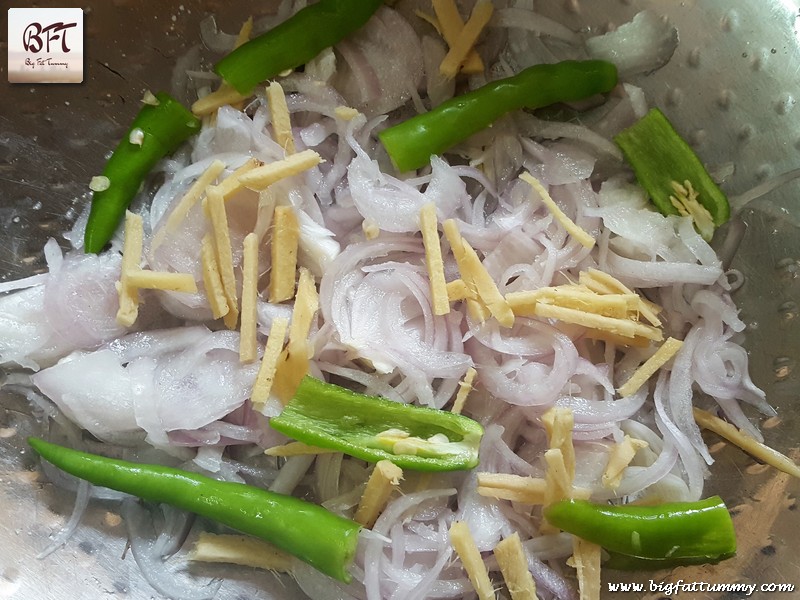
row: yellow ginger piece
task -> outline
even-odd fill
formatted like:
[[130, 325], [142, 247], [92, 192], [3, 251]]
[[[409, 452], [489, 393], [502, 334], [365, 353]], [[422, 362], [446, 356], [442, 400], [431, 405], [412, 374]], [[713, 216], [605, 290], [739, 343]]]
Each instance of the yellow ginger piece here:
[[[217, 109], [226, 105], [230, 105], [241, 109], [241, 104], [247, 97], [240, 94], [231, 86], [227, 83], [223, 82], [216, 91], [196, 101], [191, 108], [192, 112], [197, 116], [207, 116], [215, 113]], [[249, 40], [253, 26], [253, 20], [250, 16], [243, 24], [238, 34], [234, 45], [234, 49], [239, 47]]]
[[[459, 12], [454, 0], [432, 0], [435, 18], [417, 11], [417, 15], [429, 22], [442, 36], [449, 47], [454, 47], [464, 26], [464, 22]], [[480, 56], [473, 47], [468, 53], [462, 65], [462, 71], [467, 74], [483, 73], [484, 69], [484, 64]]]
[[224, 195], [217, 186], [209, 186], [206, 191], [206, 197], [204, 201], [204, 207], [211, 223], [212, 229], [217, 266], [219, 270], [224, 294], [228, 305], [228, 311], [223, 317], [224, 324], [230, 329], [236, 329], [239, 315], [238, 295], [233, 263], [233, 255], [226, 211], [224, 201]]
[[[503, 327], [512, 327], [514, 320], [513, 312], [490, 275], [469, 243], [461, 237], [456, 222], [449, 218], [443, 224], [443, 228], [456, 260], [462, 278], [471, 295], [467, 297], [468, 309], [473, 310], [473, 316], [482, 321], [486, 318], [485, 310], [495, 317]], [[479, 302], [471, 299], [472, 294], [478, 297]]]
[[434, 203], [427, 203], [420, 211], [419, 219], [425, 251], [426, 263], [432, 298], [433, 309], [434, 315], [444, 315], [450, 312], [449, 296], [444, 271], [444, 266], [438, 229], [438, 222], [436, 212], [436, 207]]
[[471, 318], [479, 323], [483, 323], [490, 314], [487, 308], [479, 301], [476, 287], [471, 269], [466, 259], [466, 253], [463, 240], [457, 226], [456, 222], [452, 219], [448, 219], [443, 222], [443, 231], [450, 245], [461, 275], [461, 279], [463, 282], [467, 292], [465, 296], [467, 307]]
[[473, 367], [469, 367], [463, 379], [459, 384], [459, 389], [455, 398], [451, 412], [458, 414], [462, 412], [469, 393], [473, 388], [472, 384], [477, 373], [477, 372]]
[[164, 226], [158, 230], [153, 239], [151, 246], [152, 250], [156, 250], [162, 243], [167, 234], [175, 232], [191, 210], [205, 193], [205, 189], [215, 181], [225, 168], [225, 164], [221, 161], [215, 160], [194, 183], [175, 206], [168, 216]]
[[495, 596], [486, 566], [482, 559], [468, 526], [465, 522], [459, 521], [452, 524], [449, 533], [451, 543], [459, 557], [471, 583], [476, 591], [480, 600], [494, 600]]
[[277, 365], [284, 343], [288, 322], [286, 318], [275, 318], [272, 323], [257, 377], [251, 395], [251, 401], [257, 409], [263, 408], [268, 400], [274, 382]]
[[470, 54], [480, 35], [490, 20], [493, 13], [493, 6], [491, 2], [479, 1], [475, 6], [467, 22], [458, 34], [453, 43], [448, 43], [450, 49], [441, 63], [439, 70], [441, 75], [449, 79], [453, 79]]
[[210, 234], [206, 234], [201, 243], [201, 265], [203, 272], [203, 278], [205, 290], [214, 319], [219, 319], [228, 313], [229, 307], [227, 299], [225, 295], [215, 251], [214, 242]]
[[249, 233], [243, 241], [242, 284], [241, 318], [240, 331], [240, 342], [239, 353], [241, 362], [246, 363], [255, 361], [257, 357], [257, 304], [258, 292], [257, 288], [259, 271], [258, 256], [258, 236], [254, 233]]
[[[631, 290], [614, 277], [597, 269], [591, 268], [586, 271], [582, 271], [579, 276], [579, 283], [591, 290], [599, 294], [634, 294]], [[655, 327], [661, 327], [661, 322], [656, 315], [663, 309], [661, 307], [638, 296], [638, 311], [649, 323]]]
[[685, 180], [683, 185], [675, 181], [670, 182], [675, 194], [670, 196], [671, 203], [678, 211], [681, 216], [688, 216], [692, 218], [695, 226], [703, 239], [707, 241], [711, 240], [713, 236], [715, 227], [712, 215], [698, 200], [699, 193], [693, 187], [690, 181]]
[[477, 491], [482, 496], [508, 500], [525, 504], [536, 505], [544, 504], [547, 486], [545, 479], [508, 474], [496, 473], [478, 473], [478, 484]]
[[200, 562], [234, 564], [279, 572], [290, 572], [292, 567], [292, 560], [291, 556], [275, 547], [254, 537], [228, 534], [220, 535], [206, 532], [202, 532], [188, 558], [193, 561]]
[[654, 374], [676, 354], [682, 346], [683, 342], [670, 337], [662, 345], [648, 360], [643, 363], [631, 377], [617, 390], [620, 396], [625, 397], [632, 395]]
[[116, 317], [117, 322], [122, 326], [129, 327], [134, 323], [138, 315], [139, 301], [138, 289], [129, 285], [128, 277], [131, 272], [140, 269], [143, 245], [143, 226], [142, 217], [126, 210], [122, 261], [120, 279], [117, 285], [117, 289], [119, 297], [119, 307]]
[[166, 291], [171, 291], [189, 293], [197, 293], [197, 287], [193, 275], [186, 273], [162, 272], [158, 271], [140, 270], [138, 269], [127, 274], [127, 285], [141, 289], [156, 289]]
[[648, 447], [648, 443], [642, 440], [632, 438], [626, 434], [622, 442], [614, 445], [609, 454], [609, 459], [601, 480], [604, 487], [611, 489], [616, 489], [620, 484], [625, 470], [635, 456], [638, 450]]
[[241, 176], [264, 164], [256, 158], [250, 158], [221, 181], [216, 187], [218, 193], [222, 195], [223, 199], [226, 201], [236, 193], [244, 189], [244, 187], [240, 180]]
[[241, 176], [239, 180], [243, 186], [256, 191], [262, 190], [280, 180], [303, 172], [320, 163], [322, 160], [319, 154], [312, 150], [305, 150], [297, 153], [292, 154], [281, 160], [262, 165]]
[[566, 231], [582, 245], [587, 248], [592, 248], [595, 244], [595, 239], [588, 233], [571, 220], [557, 205], [541, 182], [526, 171], [519, 178], [528, 183], [534, 190], [555, 219], [563, 226]]
[[526, 556], [518, 533], [516, 532], [497, 544], [493, 551], [510, 594], [513, 600], [537, 600], [536, 586], [529, 568]]
[[792, 459], [756, 440], [731, 424], [701, 409], [694, 407], [693, 412], [695, 420], [700, 427], [712, 431], [732, 443], [736, 445], [756, 458], [796, 478], [800, 478], [800, 467]]
[[283, 88], [277, 81], [273, 81], [267, 87], [266, 94], [269, 106], [275, 141], [283, 148], [286, 155], [294, 154], [296, 151], [292, 130], [290, 116]]
[[293, 396], [303, 377], [308, 373], [309, 359], [312, 352], [308, 340], [312, 324], [316, 313], [319, 307], [319, 300], [313, 276], [308, 269], [301, 268], [289, 332], [289, 337], [286, 347], [279, 360], [274, 387], [275, 394], [282, 402], [287, 403]]
[[293, 298], [295, 293], [295, 283], [297, 260], [297, 255], [299, 244], [299, 224], [293, 208], [289, 206], [277, 206], [274, 212], [274, 226], [271, 246], [272, 268], [270, 273], [269, 296], [269, 302], [278, 303]]
[[601, 546], [573, 536], [573, 556], [567, 561], [568, 565], [572, 566], [576, 569], [579, 584], [580, 600], [600, 600], [601, 574]]
[[377, 462], [368, 481], [353, 519], [367, 528], [371, 528], [385, 507], [392, 492], [396, 489], [403, 477], [403, 470], [389, 460], [382, 460]]

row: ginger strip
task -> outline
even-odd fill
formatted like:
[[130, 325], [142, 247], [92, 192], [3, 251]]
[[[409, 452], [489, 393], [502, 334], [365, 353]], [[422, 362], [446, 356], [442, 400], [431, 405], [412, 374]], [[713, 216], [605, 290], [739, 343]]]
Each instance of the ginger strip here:
[[230, 329], [235, 329], [237, 324], [239, 315], [238, 296], [233, 264], [233, 256], [227, 217], [224, 202], [224, 197], [217, 186], [209, 186], [206, 191], [205, 207], [212, 226], [217, 264], [220, 273], [223, 290], [229, 310], [223, 317], [224, 324]]
[[574, 536], [573, 541], [573, 556], [567, 562], [576, 569], [579, 586], [580, 600], [600, 600], [601, 576], [601, 546]]
[[632, 438], [626, 434], [622, 442], [614, 445], [609, 454], [609, 459], [601, 479], [602, 485], [609, 489], [616, 489], [620, 484], [625, 470], [635, 456], [638, 450], [648, 447], [648, 443], [642, 440]]
[[280, 180], [300, 173], [319, 164], [322, 160], [319, 154], [312, 150], [306, 150], [289, 156], [281, 160], [262, 165], [239, 177], [239, 181], [243, 186], [256, 191], [262, 190]]
[[440, 74], [448, 78], [453, 78], [463, 66], [466, 73], [478, 73], [483, 71], [483, 63], [474, 48], [479, 36], [489, 21], [493, 13], [493, 5], [487, 1], [476, 4], [467, 22], [464, 23], [453, 1], [433, 1], [433, 7], [443, 36], [450, 49], [440, 65]]
[[449, 302], [453, 302], [470, 298], [471, 299], [475, 299], [476, 297], [471, 295], [471, 290], [468, 288], [463, 279], [460, 278], [446, 283], [446, 288]]
[[292, 130], [290, 116], [283, 88], [277, 81], [273, 81], [267, 87], [266, 92], [275, 140], [283, 149], [286, 155], [294, 154], [296, 151]]
[[257, 288], [259, 271], [258, 250], [258, 238], [257, 234], [250, 232], [243, 241], [242, 286], [241, 315], [239, 355], [241, 362], [246, 363], [255, 361], [257, 357], [257, 304], [258, 292]]
[[294, 210], [291, 206], [277, 206], [274, 212], [274, 222], [271, 249], [272, 266], [270, 274], [269, 293], [269, 301], [275, 303], [283, 302], [294, 297], [298, 246], [299, 242], [299, 226]]
[[453, 523], [449, 531], [449, 535], [451, 543], [459, 557], [471, 583], [476, 591], [480, 600], [494, 600], [495, 596], [485, 563], [483, 561], [467, 524], [461, 520]]
[[670, 337], [659, 348], [655, 353], [640, 366], [626, 382], [617, 391], [621, 397], [626, 397], [635, 393], [654, 374], [679, 351], [683, 344], [683, 342]]
[[202, 532], [188, 556], [189, 560], [198, 562], [234, 564], [279, 572], [290, 572], [292, 567], [292, 559], [290, 555], [269, 544], [251, 536], [225, 534], [221, 535], [206, 532]]
[[419, 219], [425, 251], [426, 263], [432, 299], [433, 311], [435, 315], [444, 315], [450, 312], [449, 296], [444, 271], [444, 266], [438, 229], [438, 221], [436, 213], [436, 207], [434, 203], [427, 203], [420, 211]]
[[210, 234], [206, 234], [203, 238], [201, 244], [201, 264], [203, 272], [203, 279], [205, 290], [214, 319], [220, 319], [229, 312], [229, 306], [224, 291], [215, 252], [214, 243]]
[[582, 245], [586, 248], [592, 248], [595, 244], [595, 240], [590, 234], [580, 227], [566, 215], [554, 201], [547, 190], [540, 181], [527, 172], [520, 174], [520, 179], [528, 183], [539, 196], [545, 206], [559, 223], [563, 226], [566, 231]]
[[272, 323], [257, 377], [251, 395], [251, 401], [255, 407], [262, 408], [268, 400], [275, 377], [278, 362], [284, 342], [288, 325], [288, 320], [284, 318], [275, 318]]
[[699, 426], [713, 432], [739, 447], [756, 458], [796, 478], [800, 478], [800, 466], [785, 455], [756, 440], [731, 424], [701, 409], [694, 407], [693, 412], [695, 420]]
[[388, 460], [382, 460], [377, 462], [370, 476], [353, 519], [367, 528], [371, 528], [385, 507], [392, 492], [396, 489], [403, 477], [403, 470]]
[[319, 307], [319, 299], [313, 276], [308, 269], [301, 268], [289, 331], [289, 338], [285, 349], [282, 353], [279, 362], [274, 387], [275, 394], [282, 402], [287, 403], [293, 396], [300, 382], [308, 371], [311, 350], [309, 346], [308, 338], [315, 315]]
[[139, 269], [143, 250], [143, 224], [142, 217], [126, 210], [123, 249], [120, 278], [117, 284], [117, 289], [119, 297], [119, 307], [116, 317], [117, 322], [124, 327], [131, 327], [138, 317], [139, 299], [138, 289], [130, 285], [128, 280], [129, 274]]
[[529, 568], [526, 556], [518, 533], [516, 532], [498, 543], [493, 551], [509, 592], [513, 600], [537, 600], [536, 586]]
[[153, 289], [189, 293], [197, 293], [197, 286], [193, 276], [187, 273], [180, 273], [153, 271], [138, 269], [127, 273], [127, 284], [132, 287], [143, 289]]
[[[600, 294], [632, 294], [634, 292], [611, 275], [596, 269], [592, 268], [587, 271], [582, 271], [579, 276], [579, 283]], [[637, 295], [638, 297], [638, 312], [649, 322], [655, 327], [660, 327], [662, 324], [657, 315], [661, 310], [661, 307]]]
[[478, 473], [478, 493], [483, 496], [497, 498], [525, 504], [536, 505], [544, 504], [547, 486], [547, 482], [543, 479], [510, 474], [488, 473]]
[[458, 414], [461, 414], [462, 411], [468, 396], [470, 392], [473, 388], [472, 384], [477, 373], [476, 369], [472, 367], [469, 367], [463, 379], [459, 384], [459, 389], [455, 398], [451, 412]]
[[162, 244], [166, 235], [175, 232], [186, 217], [193, 206], [195, 206], [205, 192], [205, 189], [215, 181], [225, 168], [225, 164], [219, 160], [215, 160], [211, 164], [192, 185], [172, 210], [167, 218], [164, 226], [158, 230], [153, 239], [151, 249], [154, 251]]
[[610, 317], [559, 306], [537, 303], [534, 308], [534, 312], [538, 316], [555, 319], [583, 326], [592, 329], [597, 329], [632, 339], [638, 336], [655, 341], [660, 341], [664, 338], [661, 330], [647, 325], [629, 320]]
[[241, 176], [263, 165], [261, 161], [255, 158], [250, 158], [219, 183], [216, 188], [226, 201], [237, 192], [245, 188], [240, 181]]

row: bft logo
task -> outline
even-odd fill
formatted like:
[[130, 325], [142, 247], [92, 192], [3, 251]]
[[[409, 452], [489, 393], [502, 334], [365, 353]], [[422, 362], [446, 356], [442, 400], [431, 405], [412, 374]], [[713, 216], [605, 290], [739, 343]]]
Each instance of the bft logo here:
[[51, 42], [61, 40], [61, 52], [68, 53], [71, 51], [67, 44], [67, 36], [66, 34], [68, 29], [77, 27], [77, 23], [66, 23], [59, 22], [44, 26], [37, 22], [33, 22], [25, 30], [23, 34], [23, 46], [26, 51], [34, 53], [38, 53], [44, 49], [47, 53], [51, 52]]
[[10, 8], [8, 12], [8, 80], [13, 83], [79, 83], [83, 81], [83, 11], [79, 8]]

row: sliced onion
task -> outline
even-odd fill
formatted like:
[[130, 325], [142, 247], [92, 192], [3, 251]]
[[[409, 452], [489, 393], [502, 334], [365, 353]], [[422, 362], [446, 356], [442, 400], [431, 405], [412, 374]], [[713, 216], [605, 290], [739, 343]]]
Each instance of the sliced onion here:
[[[393, 525], [402, 515], [428, 501], [447, 497], [456, 494], [457, 490], [452, 488], [429, 490], [408, 494], [391, 501], [377, 520], [372, 531], [384, 536], [388, 536]], [[381, 589], [381, 574], [383, 570], [381, 566], [382, 544], [379, 539], [370, 539], [365, 543], [364, 574], [364, 584], [368, 600], [381, 600], [382, 596]]]
[[519, 28], [536, 34], [550, 37], [574, 44], [578, 42], [579, 38], [577, 34], [565, 26], [540, 14], [521, 8], [501, 8], [495, 11], [490, 22], [490, 26], [496, 27]]
[[654, 71], [667, 63], [675, 52], [678, 42], [678, 32], [665, 18], [661, 18], [648, 9], [640, 12], [629, 22], [622, 25], [612, 32], [586, 40], [586, 47], [592, 58], [607, 60], [615, 64], [623, 77]]
[[53, 536], [50, 544], [41, 552], [37, 555], [37, 559], [43, 559], [64, 545], [69, 540], [79, 524], [82, 517], [86, 510], [91, 494], [92, 487], [90, 483], [84, 480], [80, 480], [77, 487], [77, 493], [73, 510], [67, 522], [57, 534]]
[[218, 53], [228, 53], [233, 48], [237, 38], [237, 34], [228, 34], [219, 30], [214, 15], [209, 15], [200, 21], [200, 35], [203, 42], [211, 51]]
[[156, 541], [152, 537], [152, 518], [149, 512], [145, 509], [135, 500], [130, 499], [123, 502], [123, 518], [127, 527], [131, 550], [134, 558], [144, 577], [157, 592], [173, 600], [212, 600], [215, 596], [222, 584], [222, 579], [212, 579], [203, 584], [192, 583], [186, 578], [176, 578], [177, 573], [157, 552]]

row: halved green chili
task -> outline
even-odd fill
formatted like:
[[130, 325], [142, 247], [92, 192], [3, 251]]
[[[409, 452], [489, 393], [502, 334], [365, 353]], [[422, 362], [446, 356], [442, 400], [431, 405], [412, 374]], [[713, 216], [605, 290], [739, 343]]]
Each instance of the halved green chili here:
[[200, 129], [200, 121], [179, 102], [167, 94], [161, 92], [155, 95], [158, 104], [144, 104], [126, 134], [120, 142], [105, 166], [103, 176], [107, 178], [108, 188], [93, 192], [90, 213], [85, 232], [84, 245], [86, 253], [99, 253], [111, 238], [122, 220], [126, 210], [139, 189], [142, 182], [157, 162], [175, 150], [183, 142]]
[[[696, 154], [659, 109], [654, 108], [644, 117], [615, 136], [614, 140], [633, 169], [637, 179], [659, 211], [665, 215], [677, 215], [691, 212], [693, 202], [698, 202], [709, 214], [712, 222], [706, 227], [695, 218], [698, 229], [705, 238], [710, 239], [714, 227], [726, 222], [730, 216], [730, 207], [726, 195], [713, 180]], [[683, 194], [677, 192], [675, 185], [686, 187], [687, 181], [697, 194], [696, 199], [685, 198], [683, 203], [677, 202]], [[679, 204], [685, 204], [682, 212]]]
[[469, 469], [478, 464], [478, 450], [483, 431], [481, 424], [464, 416], [446, 411], [414, 406], [362, 394], [306, 376], [301, 382], [293, 398], [278, 416], [271, 419], [270, 423], [273, 428], [301, 442], [324, 448], [333, 449], [370, 462], [386, 459], [405, 469], [425, 471], [445, 471]]
[[220, 481], [194, 473], [157, 465], [140, 464], [103, 457], [59, 446], [37, 438], [28, 438], [29, 444], [40, 456], [60, 469], [94, 484], [131, 494], [152, 502], [162, 502], [198, 514], [269, 542], [313, 566], [321, 572], [344, 582], [350, 582], [349, 567], [353, 559], [358, 541], [359, 524], [339, 516], [315, 504], [293, 497], [274, 493], [249, 485]]
[[714, 496], [701, 501], [669, 503], [653, 506], [623, 505], [600, 505], [581, 500], [568, 500], [555, 503], [544, 509], [544, 515], [551, 524], [563, 530], [600, 545], [611, 553], [613, 568], [659, 568], [718, 561], [734, 556], [736, 549], [736, 538], [730, 514], [721, 498]]
[[381, 5], [384, 0], [321, 0], [302, 9], [276, 27], [244, 44], [215, 64], [215, 71], [241, 94], [250, 94], [256, 85], [281, 73], [307, 63], [323, 50], [332, 46], [363, 26]]
[[416, 116], [381, 132], [379, 137], [397, 168], [402, 171], [416, 169], [427, 164], [431, 156], [440, 154], [477, 132], [489, 126], [500, 117], [511, 111], [525, 108], [535, 109], [561, 102], [578, 101], [610, 90], [617, 84], [617, 69], [610, 62], [594, 61], [564, 61], [559, 63], [534, 65], [511, 77], [491, 82], [480, 88], [447, 101], [430, 111]]

